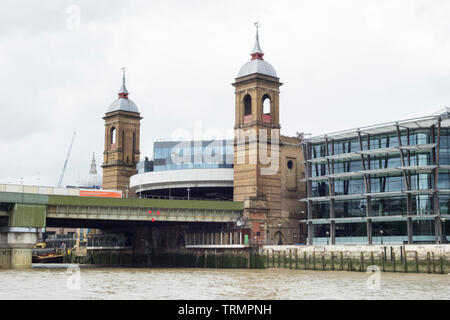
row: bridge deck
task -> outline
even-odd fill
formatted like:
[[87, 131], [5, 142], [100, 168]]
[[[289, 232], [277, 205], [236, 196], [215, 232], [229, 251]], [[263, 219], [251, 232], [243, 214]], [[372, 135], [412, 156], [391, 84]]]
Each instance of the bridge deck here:
[[5, 192], [0, 192], [0, 204], [16, 203], [34, 205], [46, 205], [46, 218], [74, 219], [114, 220], [155, 221], [192, 222], [234, 222], [242, 214], [243, 206], [243, 202], [221, 201], [183, 200], [159, 199], [113, 198], [105, 198], [51, 195]]

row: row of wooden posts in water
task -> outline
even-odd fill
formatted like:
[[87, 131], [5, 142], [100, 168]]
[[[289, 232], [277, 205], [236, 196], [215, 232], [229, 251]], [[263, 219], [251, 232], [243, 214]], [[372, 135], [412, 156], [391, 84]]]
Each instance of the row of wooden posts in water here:
[[335, 271], [356, 271], [363, 272], [367, 270], [369, 266], [377, 266], [381, 272], [395, 272], [436, 273], [443, 274], [450, 271], [450, 260], [443, 254], [435, 255], [435, 252], [427, 252], [425, 257], [419, 257], [418, 252], [401, 252], [400, 257], [391, 251], [390, 255], [385, 252], [329, 252], [313, 251], [309, 252], [305, 251], [299, 253], [297, 250], [281, 251], [271, 251], [267, 250], [264, 252], [266, 259], [265, 268], [282, 268], [312, 270]]
[[64, 257], [64, 262], [69, 263], [92, 264], [105, 266], [128, 267], [149, 267], [172, 268], [222, 268], [245, 269], [264, 269], [265, 256], [255, 253], [229, 254], [201, 252], [165, 253], [152, 253], [148, 255], [143, 254], [122, 253], [107, 251], [89, 252], [87, 256], [78, 256], [74, 254], [69, 254]]
[[65, 263], [75, 263], [122, 267], [153, 267], [176, 268], [218, 268], [253, 269], [282, 268], [300, 270], [348, 271], [365, 272], [369, 266], [377, 266], [381, 272], [400, 272], [433, 273], [442, 274], [450, 272], [450, 259], [443, 254], [437, 254], [428, 251], [425, 255], [420, 255], [416, 252], [406, 252], [397, 257], [394, 251], [389, 254], [385, 252], [338, 252], [306, 251], [300, 252], [296, 250], [265, 250], [261, 253], [253, 253], [245, 252], [232, 254], [203, 251], [176, 253], [152, 253], [148, 255], [134, 255], [130, 253], [125, 253], [106, 251], [101, 251], [90, 253], [86, 256], [67, 255], [63, 258]]

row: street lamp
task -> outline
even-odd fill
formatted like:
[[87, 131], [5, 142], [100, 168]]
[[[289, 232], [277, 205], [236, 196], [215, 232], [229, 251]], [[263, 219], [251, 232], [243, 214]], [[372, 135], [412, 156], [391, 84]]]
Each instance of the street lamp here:
[[383, 232], [384, 234], [383, 230], [380, 230], [381, 240], [381, 245], [383, 245]]
[[326, 231], [327, 241], [327, 245], [329, 245], [329, 231]]
[[278, 224], [279, 230], [279, 236], [278, 245], [283, 245], [282, 239], [281, 236], [281, 223]]

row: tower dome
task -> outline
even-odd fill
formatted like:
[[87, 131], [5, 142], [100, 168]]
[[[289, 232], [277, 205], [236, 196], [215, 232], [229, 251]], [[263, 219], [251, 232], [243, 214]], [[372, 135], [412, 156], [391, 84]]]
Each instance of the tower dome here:
[[123, 69], [123, 82], [121, 87], [118, 93], [118, 99], [113, 102], [109, 107], [106, 113], [107, 113], [120, 110], [125, 111], [139, 113], [139, 111], [136, 105], [133, 101], [128, 98], [128, 92], [125, 85], [125, 72]]
[[259, 35], [258, 33], [259, 23], [255, 23], [256, 29], [256, 38], [255, 45], [251, 53], [251, 60], [244, 64], [240, 69], [238, 73], [237, 78], [243, 77], [248, 75], [257, 73], [274, 77], [277, 77], [276, 71], [272, 65], [263, 59], [264, 53], [260, 47], [259, 42]]

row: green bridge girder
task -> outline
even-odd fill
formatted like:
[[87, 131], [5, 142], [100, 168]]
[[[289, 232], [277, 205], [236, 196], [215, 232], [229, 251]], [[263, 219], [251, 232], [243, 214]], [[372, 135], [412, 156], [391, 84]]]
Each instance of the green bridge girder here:
[[0, 216], [9, 215], [9, 227], [16, 227], [22, 226], [31, 227], [45, 227], [45, 218], [70, 219], [110, 220], [123, 221], [154, 221], [189, 222], [235, 222], [242, 214], [243, 202], [221, 201], [183, 200], [160, 199], [112, 198], [105, 198], [70, 196], [47, 195], [5, 192], [0, 192], [0, 206], [4, 211], [0, 210]]

